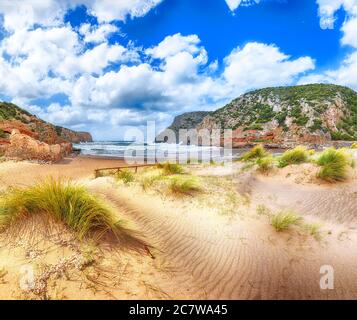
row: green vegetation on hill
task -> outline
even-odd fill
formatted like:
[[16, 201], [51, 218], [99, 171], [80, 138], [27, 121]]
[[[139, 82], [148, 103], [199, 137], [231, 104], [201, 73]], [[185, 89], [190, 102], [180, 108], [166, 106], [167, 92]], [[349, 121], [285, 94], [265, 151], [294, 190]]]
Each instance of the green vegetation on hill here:
[[[319, 130], [325, 133], [330, 133], [333, 140], [357, 140], [357, 93], [349, 88], [341, 86], [324, 84], [311, 84], [298, 86], [286, 87], [266, 88], [250, 92], [234, 100], [223, 108], [219, 109], [211, 114], [222, 127], [235, 129], [241, 127], [245, 130], [262, 130], [265, 123], [275, 120], [288, 132], [286, 118], [291, 118], [293, 123], [299, 126], [307, 128], [309, 132], [314, 133]], [[338, 119], [337, 130], [332, 130], [327, 126], [322, 117], [329, 107], [334, 104], [340, 109], [343, 115], [342, 119]]]
[[27, 120], [25, 120], [25, 116], [30, 116], [32, 115], [28, 112], [11, 103], [4, 102], [0, 102], [0, 120], [10, 120], [14, 119], [22, 121]]

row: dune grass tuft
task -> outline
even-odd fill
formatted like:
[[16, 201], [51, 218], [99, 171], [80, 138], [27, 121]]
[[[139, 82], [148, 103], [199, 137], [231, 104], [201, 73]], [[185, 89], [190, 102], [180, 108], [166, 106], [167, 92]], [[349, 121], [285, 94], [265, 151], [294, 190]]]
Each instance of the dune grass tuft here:
[[269, 216], [271, 215], [271, 211], [267, 206], [260, 204], [262, 205], [258, 205], [256, 209], [257, 214], [261, 216], [262, 215]]
[[184, 172], [184, 170], [182, 166], [178, 164], [174, 163], [167, 162], [165, 163], [161, 163], [157, 164], [157, 168], [162, 169], [164, 174], [166, 175], [183, 174]]
[[189, 195], [193, 195], [193, 194], [201, 191], [201, 187], [197, 179], [193, 177], [181, 176], [175, 176], [170, 180], [169, 185], [169, 190], [174, 194]]
[[120, 237], [121, 227], [120, 221], [116, 218], [111, 209], [96, 197], [91, 194], [83, 187], [70, 182], [57, 181], [53, 179], [48, 179], [33, 186], [22, 189], [20, 188], [12, 188], [1, 195], [0, 202], [0, 228], [6, 228], [19, 219], [36, 214], [46, 214], [52, 217], [56, 220], [64, 223], [75, 232], [79, 239], [83, 239], [91, 235], [99, 237], [105, 234], [110, 233]]
[[352, 160], [350, 156], [343, 149], [337, 150], [333, 148], [329, 148], [322, 152], [318, 158], [316, 162], [321, 168], [317, 175], [321, 179], [330, 182], [344, 181], [343, 180], [347, 179], [348, 166], [352, 165]]
[[163, 177], [162, 173], [156, 172], [159, 170], [152, 172], [148, 172], [143, 175], [140, 181], [140, 184], [144, 191], [146, 191], [154, 185], [154, 183], [162, 179], [163, 179]]
[[321, 235], [320, 231], [321, 225], [316, 223], [312, 223], [308, 224], [304, 224], [306, 225], [304, 226], [308, 233], [312, 236], [318, 241], [321, 240]]
[[274, 160], [272, 156], [270, 155], [262, 158], [258, 158], [256, 161], [257, 166], [258, 164], [258, 171], [260, 171], [262, 173], [266, 174], [273, 169], [274, 165]]
[[121, 180], [126, 184], [128, 184], [136, 180], [135, 179], [133, 172], [132, 172], [128, 169], [122, 169], [115, 175], [116, 179]]
[[298, 146], [295, 148], [287, 151], [283, 153], [283, 155], [279, 158], [278, 165], [281, 169], [289, 165], [295, 164], [299, 164], [303, 163], [308, 162], [309, 158], [309, 152], [306, 147], [302, 146]]
[[240, 159], [243, 161], [247, 161], [254, 160], [265, 157], [269, 154], [268, 153], [263, 146], [264, 145], [258, 144], [260, 145], [257, 145], [250, 150], [246, 152], [242, 155]]
[[283, 231], [287, 229], [291, 226], [294, 225], [299, 225], [302, 220], [302, 218], [298, 215], [292, 211], [288, 210], [290, 211], [284, 211], [272, 216], [271, 221], [271, 225], [279, 232]]

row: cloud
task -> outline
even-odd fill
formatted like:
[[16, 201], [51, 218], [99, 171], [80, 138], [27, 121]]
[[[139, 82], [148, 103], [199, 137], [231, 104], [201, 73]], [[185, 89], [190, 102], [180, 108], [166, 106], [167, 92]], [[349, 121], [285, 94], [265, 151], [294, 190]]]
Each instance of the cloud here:
[[315, 83], [327, 83], [338, 84], [351, 87], [357, 91], [357, 52], [353, 52], [353, 53], [349, 55], [344, 59], [339, 67], [335, 69], [330, 69], [320, 73], [312, 74], [301, 78], [299, 82], [300, 84]]
[[[155, 46], [142, 51], [140, 55], [135, 49], [103, 42], [85, 51], [77, 33], [68, 26], [28, 31], [17, 31], [2, 42], [1, 50], [12, 57], [8, 61], [0, 58], [0, 71], [9, 76], [0, 83], [0, 88], [45, 119], [54, 123], [74, 127], [81, 127], [85, 125], [102, 124], [109, 121], [113, 125], [129, 125], [135, 122], [142, 124], [145, 119], [157, 119], [158, 114], [167, 114], [159, 121], [167, 121], [168, 115], [195, 110], [215, 109], [247, 90], [263, 86], [283, 85], [293, 83], [297, 77], [314, 67], [313, 59], [306, 57], [292, 59], [275, 46], [255, 42], [246, 44], [243, 48], [236, 48], [223, 60], [223, 71], [217, 74], [219, 67], [219, 60], [209, 63], [208, 54], [197, 35], [171, 35]], [[67, 95], [70, 103], [63, 106], [56, 103], [38, 111], [31, 101], [33, 99], [48, 97], [60, 93]], [[119, 68], [105, 70], [111, 62], [119, 62]], [[159, 65], [150, 65], [150, 59], [159, 59]]]
[[[319, 7], [320, 23], [322, 28], [334, 28], [335, 16], [336, 11], [342, 8], [345, 10], [347, 17], [341, 28], [343, 35], [341, 41], [342, 45], [350, 46], [355, 49], [357, 49], [357, 0], [317, 0]], [[303, 84], [317, 82], [338, 84], [348, 86], [356, 90], [357, 90], [357, 50], [354, 50], [345, 57], [337, 68], [324, 70], [317, 73], [313, 73], [301, 78], [298, 82]]]
[[225, 58], [225, 69], [223, 75], [227, 83], [238, 93], [253, 88], [257, 88], [269, 86], [284, 85], [288, 85], [294, 83], [298, 76], [307, 71], [314, 69], [314, 61], [309, 57], [303, 57], [293, 60], [287, 55], [281, 52], [277, 46], [253, 42], [247, 44], [242, 48], [237, 48], [232, 51], [230, 55]]
[[122, 0], [118, 1], [106, 0], [77, 0], [77, 2], [81, 2], [87, 6], [92, 14], [96, 16], [100, 22], [108, 22], [116, 20], [125, 20], [128, 15], [132, 18], [141, 17], [147, 14], [151, 9], [155, 7], [163, 1], [161, 0]]
[[190, 54], [196, 54], [202, 49], [197, 46], [200, 44], [200, 40], [197, 35], [182, 36], [180, 33], [174, 35], [166, 37], [161, 43], [154, 47], [145, 50], [146, 54], [158, 59], [164, 59], [175, 55], [181, 52], [186, 52]]
[[111, 24], [109, 24], [105, 23], [98, 26], [93, 26], [88, 23], [86, 23], [81, 25], [79, 32], [84, 38], [84, 42], [93, 43], [99, 43], [106, 42], [108, 36], [114, 33], [119, 32], [119, 28]]
[[342, 6], [348, 14], [357, 15], [357, 0], [316, 0], [319, 7], [318, 13], [320, 18], [320, 25], [322, 29], [334, 29], [334, 24], [336, 20], [335, 14]]
[[344, 34], [342, 39], [341, 41], [343, 45], [349, 45], [355, 48], [357, 48], [357, 16], [355, 17], [350, 19], [346, 21], [342, 27], [342, 30]]
[[[7, 32], [0, 43], [0, 73], [7, 76], [0, 78], [0, 90], [24, 107], [48, 121], [76, 129], [89, 129], [100, 135], [100, 128], [105, 127], [109, 135], [116, 128], [130, 126], [143, 126], [146, 120], [156, 120], [159, 127], [167, 125], [173, 115], [187, 111], [216, 109], [247, 90], [259, 87], [292, 84], [308, 71], [314, 69], [314, 61], [309, 57], [292, 58], [275, 45], [253, 42], [236, 48], [223, 60], [209, 61], [209, 55], [197, 34], [184, 35], [180, 33], [169, 35], [160, 42], [148, 48], [137, 48], [129, 41], [128, 45], [108, 42], [108, 36], [121, 32], [111, 21], [142, 16], [158, 4], [159, 0], [143, 0], [103, 1], [87, 0], [63, 1], [59, 2], [50, 0], [36, 1], [28, 0], [32, 5], [22, 20], [20, 11], [14, 10], [15, 6], [3, 6], [6, 1], [0, 2], [0, 10], [4, 15], [4, 26]], [[98, 18], [99, 24], [83, 24], [76, 29], [63, 22], [65, 12], [79, 4], [84, 4], [92, 14]], [[61, 103], [50, 99], [59, 94], [66, 97]], [[34, 101], [47, 99], [49, 103], [40, 107]], [[248, 4], [248, 1], [241, 1], [238, 5]], [[16, 19], [21, 20], [16, 25]]]
[[228, 6], [231, 11], [235, 11], [239, 6], [249, 6], [251, 5], [260, 3], [260, 0], [225, 0]]
[[25, 2], [22, 0], [2, 0], [0, 3], [0, 11], [4, 16], [4, 26], [6, 30], [11, 31], [22, 29], [27, 29], [36, 24], [48, 27], [59, 26], [63, 21], [64, 14], [69, 10], [81, 5], [85, 5], [90, 13], [97, 17], [100, 23], [111, 22], [117, 20], [124, 21], [128, 16], [132, 18], [141, 17], [147, 14], [153, 8], [159, 4], [162, 0], [122, 0], [118, 1], [106, 0], [28, 0]]
[[[136, 50], [132, 48], [128, 49], [118, 44], [110, 45], [105, 42], [98, 45], [90, 49], [86, 49], [85, 45], [81, 42], [76, 32], [68, 25], [64, 26], [43, 29], [39, 28], [29, 31], [22, 29], [13, 33], [3, 40], [0, 45], [0, 70], [8, 76], [0, 78], [0, 88], [8, 94], [13, 96], [31, 99], [41, 95], [44, 97], [50, 96], [58, 92], [62, 92], [66, 94], [70, 93], [71, 83], [75, 77], [85, 73], [90, 74], [102, 74], [105, 68], [114, 63], [120, 63], [128, 61], [135, 61], [138, 57]], [[4, 56], [8, 57], [6, 60]]]

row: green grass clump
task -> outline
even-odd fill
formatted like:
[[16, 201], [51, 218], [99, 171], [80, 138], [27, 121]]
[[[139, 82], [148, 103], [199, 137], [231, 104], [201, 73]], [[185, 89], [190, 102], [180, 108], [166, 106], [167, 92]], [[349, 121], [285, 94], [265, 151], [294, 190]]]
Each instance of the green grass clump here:
[[116, 179], [123, 181], [126, 184], [128, 184], [134, 181], [135, 179], [133, 172], [132, 172], [128, 169], [122, 169], [124, 170], [120, 170], [116, 175]]
[[273, 169], [274, 165], [274, 160], [272, 156], [270, 155], [262, 158], [258, 158], [256, 162], [256, 163], [258, 166], [258, 170], [262, 173], [266, 174], [267, 173], [272, 169]]
[[174, 163], [167, 162], [165, 163], [161, 163], [157, 164], [157, 168], [162, 169], [164, 174], [167, 175], [181, 174], [184, 173], [184, 170], [182, 166], [178, 164]]
[[142, 177], [140, 181], [140, 184], [144, 191], [148, 190], [150, 188], [154, 185], [154, 183], [162, 179], [163, 179], [163, 177], [161, 173], [153, 172], [149, 172], [142, 176]]
[[0, 229], [6, 228], [20, 219], [37, 214], [46, 214], [58, 221], [65, 223], [71, 229], [75, 232], [79, 239], [83, 239], [90, 235], [96, 235], [99, 239], [103, 234], [112, 233], [120, 238], [122, 228], [120, 222], [115, 216], [111, 209], [96, 197], [91, 194], [83, 187], [69, 182], [57, 181], [53, 179], [49, 179], [33, 186], [22, 189], [20, 188], [13, 188], [3, 193], [0, 199]]
[[281, 168], [294, 164], [299, 164], [307, 162], [309, 159], [309, 152], [306, 147], [302, 146], [297, 146], [296, 148], [289, 150], [286, 151], [279, 159], [278, 166]]
[[312, 236], [318, 241], [321, 240], [321, 235], [320, 231], [321, 225], [316, 223], [313, 223], [309, 224], [305, 224], [305, 226], [304, 226], [308, 233]]
[[250, 150], [243, 154], [241, 158], [242, 161], [246, 161], [255, 160], [261, 158], [266, 157], [268, 154], [263, 145], [260, 144], [254, 147]]
[[357, 143], [353, 143], [350, 148], [353, 149], [357, 149]]
[[317, 163], [321, 168], [317, 175], [320, 179], [331, 182], [344, 181], [347, 177], [348, 167], [352, 165], [352, 161], [350, 156], [343, 149], [337, 150], [333, 148], [331, 148], [324, 150], [317, 159]]
[[291, 226], [293, 225], [297, 225], [301, 222], [302, 218], [292, 211], [285, 211], [279, 213], [275, 215], [271, 218], [271, 225], [279, 232], [283, 231], [287, 229]]
[[174, 194], [188, 195], [192, 195], [196, 193], [201, 191], [201, 187], [197, 179], [193, 177], [177, 176], [172, 178], [169, 184], [169, 190]]

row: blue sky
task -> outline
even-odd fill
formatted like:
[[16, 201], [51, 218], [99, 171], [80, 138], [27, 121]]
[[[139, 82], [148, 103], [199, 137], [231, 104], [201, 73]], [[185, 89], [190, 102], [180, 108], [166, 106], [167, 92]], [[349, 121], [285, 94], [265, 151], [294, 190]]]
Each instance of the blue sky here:
[[194, 110], [214, 110], [247, 91], [267, 86], [290, 85], [319, 82], [343, 84], [357, 89], [357, 0], [194, 0], [123, 0], [119, 1], [101, 0], [43, 0], [11, 1], [5, 0], [0, 2], [0, 72], [5, 75], [0, 81], [0, 98], [17, 104], [50, 122], [77, 130], [87, 130], [92, 132], [95, 139], [122, 139], [130, 128], [144, 128], [147, 121], [156, 121], [157, 131], [168, 125], [175, 115]]

